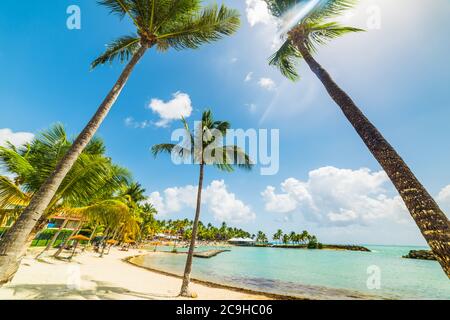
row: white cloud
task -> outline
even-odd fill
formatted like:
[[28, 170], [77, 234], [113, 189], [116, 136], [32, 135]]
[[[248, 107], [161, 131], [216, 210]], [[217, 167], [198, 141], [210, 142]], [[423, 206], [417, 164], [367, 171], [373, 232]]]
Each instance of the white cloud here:
[[251, 81], [252, 80], [253, 72], [249, 72], [246, 76], [244, 81], [247, 82]]
[[257, 108], [256, 105], [257, 104], [251, 103], [247, 104], [244, 106], [248, 107], [249, 111], [253, 113], [254, 112], [255, 112]]
[[450, 211], [450, 185], [448, 185], [442, 189], [438, 195], [436, 199], [441, 208], [444, 212], [448, 214]]
[[170, 122], [174, 120], [181, 119], [181, 117], [189, 117], [192, 112], [192, 105], [191, 100], [188, 94], [180, 92], [173, 93], [173, 99], [169, 101], [165, 102], [159, 99], [152, 99], [149, 105], [149, 107], [151, 110], [159, 115], [161, 119], [156, 123], [156, 126], [163, 127], [167, 126]]
[[264, 78], [260, 78], [260, 81], [259, 79], [258, 83], [262, 88], [269, 90], [273, 90], [275, 87], [275, 83], [272, 79], [262, 77]]
[[[228, 188], [223, 180], [215, 180], [202, 191], [202, 203], [207, 211], [213, 214], [214, 218], [219, 221], [234, 222], [246, 222], [254, 220], [256, 216], [249, 206], [237, 198], [235, 194], [228, 191]], [[188, 185], [183, 187], [177, 187], [167, 188], [162, 195], [158, 192], [154, 192], [149, 196], [148, 201], [153, 204], [161, 215], [166, 215], [180, 212], [186, 208], [195, 209], [196, 204], [197, 186]]]
[[246, 9], [247, 19], [249, 23], [252, 27], [259, 23], [266, 24], [270, 24], [273, 20], [273, 16], [269, 13], [267, 5], [265, 1], [261, 0], [246, 0]]
[[126, 118], [125, 118], [124, 122], [127, 127], [144, 129], [150, 126], [150, 122], [146, 120], [141, 122], [137, 121], [132, 117], [128, 117]]
[[231, 63], [236, 63], [238, 60], [238, 58], [234, 57], [231, 59]]
[[[16, 146], [19, 146], [24, 144], [28, 142], [31, 142], [34, 137], [34, 133], [24, 132], [13, 132], [11, 129], [7, 128], [3, 128], [5, 129], [0, 129], [0, 146], [6, 146], [6, 143], [9, 142]], [[0, 166], [0, 175], [6, 176], [10, 178], [13, 178], [14, 176], [5, 170]]]
[[409, 221], [409, 215], [400, 196], [389, 196], [389, 192], [385, 187], [389, 184], [389, 180], [384, 171], [372, 172], [368, 169], [363, 168], [358, 170], [340, 169], [333, 167], [323, 167], [310, 172], [308, 181], [301, 181], [294, 178], [286, 179], [281, 185], [281, 193], [276, 193], [275, 187], [269, 186], [261, 193], [265, 204], [265, 209], [270, 212], [287, 213], [299, 213], [307, 220], [317, 222], [323, 225], [349, 225], [353, 224], [366, 225], [380, 219], [389, 219], [399, 222]]
[[205, 189], [205, 201], [209, 209], [218, 221], [235, 222], [245, 222], [253, 220], [257, 217], [256, 216], [249, 206], [245, 205], [242, 201], [236, 198], [235, 194], [229, 192], [223, 180], [215, 180]]
[[19, 146], [31, 141], [34, 137], [34, 133], [24, 132], [13, 132], [11, 129], [7, 128], [3, 128], [5, 129], [0, 129], [0, 146], [5, 146], [7, 141], [8, 142], [9, 142], [16, 146]]

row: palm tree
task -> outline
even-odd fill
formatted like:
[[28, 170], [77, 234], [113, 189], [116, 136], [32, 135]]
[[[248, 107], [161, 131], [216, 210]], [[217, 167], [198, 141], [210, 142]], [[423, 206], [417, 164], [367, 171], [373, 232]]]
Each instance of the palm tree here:
[[293, 230], [289, 235], [289, 240], [290, 238], [291, 243], [294, 243], [292, 244], [296, 243], [297, 235]]
[[265, 243], [266, 236], [263, 231], [259, 231], [257, 232], [256, 241], [261, 243]]
[[284, 232], [280, 229], [278, 229], [276, 233], [273, 236], [273, 240], [281, 240], [283, 233]]
[[222, 138], [230, 127], [229, 123], [225, 121], [214, 121], [211, 111], [208, 110], [203, 112], [201, 121], [195, 133], [191, 132], [186, 121], [182, 119], [183, 123], [189, 143], [185, 146], [170, 144], [161, 144], [153, 146], [152, 151], [155, 157], [162, 152], [166, 152], [186, 158], [190, 158], [193, 163], [199, 165], [199, 178], [195, 218], [193, 223], [191, 240], [186, 263], [180, 295], [185, 296], [190, 296], [189, 289], [190, 275], [192, 267], [192, 261], [197, 233], [200, 214], [201, 197], [204, 175], [204, 169], [206, 165], [213, 165], [220, 170], [230, 172], [234, 171], [233, 166], [249, 170], [253, 167], [248, 155], [236, 145], [223, 145], [221, 139], [215, 134], [219, 133]]
[[282, 240], [283, 244], [286, 244], [284, 245], [288, 244], [289, 240], [290, 240], [290, 238], [288, 234], [284, 234], [282, 237]]
[[136, 29], [136, 34], [120, 37], [107, 46], [106, 51], [92, 63], [92, 68], [116, 60], [123, 62], [130, 60], [120, 76], [94, 115], [43, 185], [34, 195], [28, 206], [22, 213], [18, 220], [2, 239], [0, 243], [0, 283], [5, 282], [12, 278], [18, 267], [18, 260], [22, 255], [28, 236], [50, 203], [56, 191], [80, 155], [94, 135], [120, 94], [135, 67], [148, 49], [155, 48], [159, 51], [166, 51], [170, 48], [177, 50], [198, 48], [203, 44], [219, 40], [224, 36], [233, 34], [239, 28], [240, 22], [238, 11], [222, 6], [212, 5], [205, 8], [201, 8], [201, 0], [101, 0], [97, 3], [106, 7], [113, 13], [122, 18], [128, 15]]
[[[338, 106], [376, 159], [386, 172], [405, 203], [410, 213], [446, 274], [450, 277], [450, 222], [434, 200], [418, 180], [404, 161], [395, 150], [355, 104], [352, 100], [334, 81], [329, 74], [313, 57], [318, 46], [348, 33], [363, 31], [356, 28], [341, 25], [330, 20], [353, 6], [356, 0], [323, 0], [312, 10], [298, 21], [283, 37], [284, 42], [279, 49], [270, 59], [270, 64], [278, 67], [283, 75], [292, 80], [298, 79], [298, 74], [296, 70], [296, 61], [303, 59], [325, 87], [328, 93]], [[303, 0], [265, 0], [272, 14], [281, 19], [293, 6], [307, 1]]]
[[299, 236], [299, 240], [304, 244], [308, 241], [309, 237], [309, 235], [308, 231], [304, 230], [303, 230], [301, 234]]

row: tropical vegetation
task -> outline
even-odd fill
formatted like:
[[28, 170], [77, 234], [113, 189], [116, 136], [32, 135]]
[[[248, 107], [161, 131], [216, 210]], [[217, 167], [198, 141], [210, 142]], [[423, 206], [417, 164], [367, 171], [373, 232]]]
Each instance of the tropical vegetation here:
[[[83, 230], [90, 228], [89, 235], [93, 238], [97, 232], [103, 232], [105, 239], [113, 238], [121, 241], [142, 239], [148, 235], [148, 226], [153, 222], [156, 211], [150, 204], [146, 203], [145, 190], [137, 183], [132, 181], [131, 176], [128, 170], [113, 163], [111, 159], [105, 155], [106, 150], [102, 140], [94, 137], [81, 154], [57, 190], [47, 209], [29, 237], [29, 243], [36, 245], [45, 241], [46, 247], [37, 257], [57, 244], [61, 247], [54, 255], [59, 256], [69, 240]], [[43, 182], [74, 142], [67, 136], [63, 125], [57, 124], [39, 134], [29, 143], [21, 146], [8, 145], [0, 148], [0, 166], [7, 174], [0, 177], [0, 193], [1, 237], [7, 231], [28, 204], [34, 193], [38, 191]], [[54, 222], [56, 217], [62, 222], [57, 230], [45, 229], [49, 222]], [[76, 227], [69, 232], [65, 227], [70, 220], [78, 221]]]

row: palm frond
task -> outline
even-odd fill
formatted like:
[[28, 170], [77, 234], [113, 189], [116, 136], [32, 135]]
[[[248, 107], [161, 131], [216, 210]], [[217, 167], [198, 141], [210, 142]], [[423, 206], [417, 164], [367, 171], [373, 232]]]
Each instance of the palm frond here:
[[195, 49], [204, 44], [219, 40], [225, 35], [231, 35], [239, 28], [240, 24], [239, 12], [233, 9], [229, 9], [224, 6], [218, 7], [217, 4], [204, 9], [201, 13], [192, 17], [181, 23], [167, 24], [161, 28], [161, 33], [158, 37], [158, 43], [163, 42], [162, 46], [171, 47], [177, 50], [188, 49]]
[[113, 200], [107, 200], [96, 203], [83, 207], [64, 207], [59, 210], [57, 214], [58, 216], [77, 217], [83, 217], [83, 218], [101, 222], [106, 225], [118, 225], [123, 218], [129, 214], [129, 209], [127, 205], [121, 201], [111, 199]]
[[0, 176], [0, 208], [5, 208], [9, 209], [16, 206], [25, 206], [30, 202], [30, 197], [26, 194], [15, 184], [11, 180], [4, 176]]
[[84, 204], [98, 198], [102, 195], [110, 193], [114, 190], [120, 189], [123, 183], [131, 179], [129, 172], [125, 169], [121, 169], [117, 166], [112, 165], [110, 159], [100, 156], [93, 156], [85, 154], [81, 154], [72, 168], [66, 176], [51, 203], [52, 206], [62, 199], [65, 205], [75, 205]]
[[152, 154], [156, 157], [158, 154], [163, 153], [167, 153], [172, 155], [176, 155], [181, 158], [186, 158], [190, 156], [191, 154], [191, 150], [182, 146], [174, 144], [156, 144], [158, 145], [154, 145], [151, 149]]
[[301, 58], [301, 54], [294, 46], [290, 40], [286, 40], [282, 45], [277, 52], [272, 55], [269, 59], [269, 65], [277, 67], [284, 76], [293, 81], [294, 81], [299, 79], [299, 75], [296, 69], [297, 67], [297, 61]]
[[165, 1], [158, 0], [156, 4], [153, 21], [154, 26], [151, 30], [157, 32], [167, 24], [171, 24], [182, 23], [188, 19], [196, 12], [201, 8], [199, 0], [163, 0]]
[[329, 41], [350, 33], [358, 32], [362, 32], [366, 30], [347, 26], [343, 26], [338, 23], [334, 22], [330, 22], [324, 24], [312, 26], [309, 30], [308, 39], [318, 45], [324, 45]]
[[135, 35], [130, 35], [128, 36], [124, 36], [120, 38], [115, 40], [111, 43], [107, 45], [106, 51], [100, 56], [91, 63], [91, 69], [93, 69], [100, 65], [104, 64], [108, 62], [111, 63], [117, 59], [122, 63], [129, 60], [131, 56], [135, 54], [139, 49], [141, 45], [140, 42], [140, 38]]
[[[297, 62], [303, 58], [297, 47], [300, 43], [312, 54], [315, 53], [318, 45], [322, 45], [333, 39], [337, 38], [348, 33], [364, 31], [357, 28], [342, 26], [335, 22], [329, 22], [327, 20], [343, 13], [354, 6], [357, 0], [320, 0], [311, 11], [298, 22], [288, 34], [289, 35], [278, 51], [269, 58], [269, 64], [278, 68], [284, 76], [293, 81], [297, 80], [299, 77], [297, 70]], [[266, 0], [273, 15], [280, 17], [288, 12], [297, 5], [307, 4], [306, 0]]]
[[138, 28], [141, 28], [137, 18], [135, 14], [136, 13], [136, 9], [142, 1], [130, 0], [98, 0], [97, 3], [110, 9], [110, 13], [118, 15], [122, 20], [127, 14], [129, 17]]
[[281, 17], [292, 8], [297, 4], [303, 2], [307, 2], [304, 0], [264, 0], [267, 4], [267, 6], [272, 15], [276, 17]]
[[206, 164], [210, 164], [214, 166], [223, 171], [231, 172], [234, 171], [233, 167], [235, 166], [239, 168], [247, 170], [252, 170], [253, 164], [248, 155], [240, 147], [233, 145], [231, 146], [223, 146], [212, 149], [211, 156], [212, 157], [206, 156], [204, 160]]
[[304, 20], [315, 21], [323, 21], [341, 15], [346, 11], [354, 7], [358, 0], [321, 0], [317, 6], [307, 15]]
[[16, 150], [4, 147], [0, 147], [0, 168], [4, 168], [8, 172], [16, 175], [20, 177], [24, 177], [28, 176], [34, 172], [34, 168], [26, 158]]

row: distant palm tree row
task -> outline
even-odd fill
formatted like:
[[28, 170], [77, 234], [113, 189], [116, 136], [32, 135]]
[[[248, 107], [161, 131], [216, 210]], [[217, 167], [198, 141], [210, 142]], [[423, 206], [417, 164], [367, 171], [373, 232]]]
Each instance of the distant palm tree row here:
[[[280, 228], [273, 234], [272, 239], [279, 244], [283, 244], [285, 245], [289, 244], [298, 245], [307, 245], [312, 247], [316, 247], [320, 245], [318, 242], [317, 237], [308, 233], [309, 232], [305, 230], [300, 233], [297, 233], [293, 231], [289, 233], [284, 233]], [[268, 243], [268, 239], [265, 233], [259, 230], [255, 238], [257, 243], [261, 243], [264, 244]]]
[[[232, 238], [238, 237], [243, 238], [247, 238], [252, 237], [250, 233], [239, 228], [232, 227], [228, 227], [224, 221], [220, 227], [216, 227], [209, 223], [206, 225], [199, 221], [198, 226], [197, 240], [206, 241], [226, 241]], [[152, 231], [148, 234], [150, 238], [160, 233], [177, 237], [186, 241], [190, 241], [192, 236], [192, 231], [194, 223], [192, 220], [184, 219], [182, 220], [155, 220], [154, 224], [150, 227]]]

